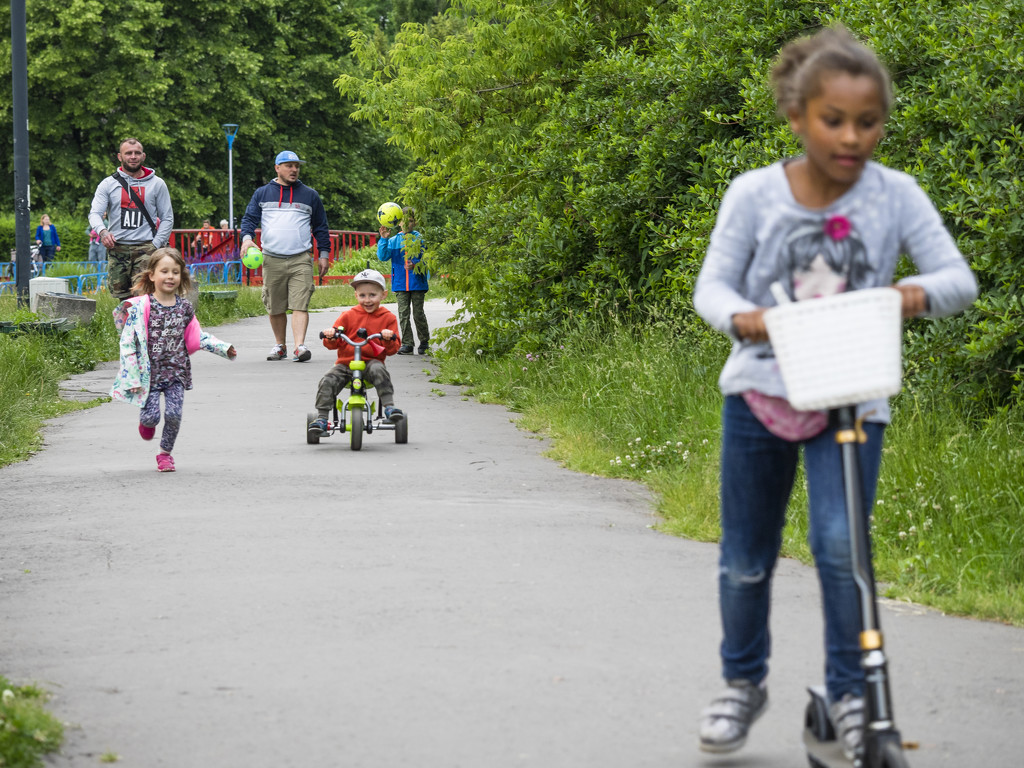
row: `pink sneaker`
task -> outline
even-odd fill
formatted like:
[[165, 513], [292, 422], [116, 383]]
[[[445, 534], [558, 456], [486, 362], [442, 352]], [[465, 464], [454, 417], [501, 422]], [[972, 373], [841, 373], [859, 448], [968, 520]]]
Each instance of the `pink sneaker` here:
[[148, 441], [152, 440], [155, 434], [155, 427], [146, 426], [140, 423], [139, 426], [139, 431], [141, 438]]
[[170, 454], [159, 453], [156, 457], [157, 468], [159, 472], [171, 472], [175, 471], [174, 461]]

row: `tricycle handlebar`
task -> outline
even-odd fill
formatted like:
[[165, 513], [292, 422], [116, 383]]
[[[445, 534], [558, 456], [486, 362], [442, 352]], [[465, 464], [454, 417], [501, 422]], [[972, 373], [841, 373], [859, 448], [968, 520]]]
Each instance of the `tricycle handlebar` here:
[[[377, 333], [367, 336], [361, 341], [354, 341], [342, 332], [336, 329], [333, 337], [327, 337], [322, 330], [319, 335], [321, 339], [330, 338], [339, 339], [344, 341], [354, 347], [360, 347], [373, 340], [378, 339], [382, 339], [381, 333]], [[359, 329], [356, 335], [365, 336], [365, 329]]]

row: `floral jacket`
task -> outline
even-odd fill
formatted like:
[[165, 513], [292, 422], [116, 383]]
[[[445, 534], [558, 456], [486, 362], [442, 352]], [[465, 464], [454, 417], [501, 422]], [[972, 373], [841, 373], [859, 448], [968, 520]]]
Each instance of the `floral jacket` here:
[[[113, 312], [115, 326], [120, 332], [120, 369], [111, 391], [111, 399], [143, 407], [150, 393], [151, 366], [148, 354], [148, 322], [151, 297], [146, 295], [124, 300]], [[197, 320], [194, 316], [185, 331], [185, 345], [190, 356], [200, 348], [226, 358], [231, 345], [202, 330]]]

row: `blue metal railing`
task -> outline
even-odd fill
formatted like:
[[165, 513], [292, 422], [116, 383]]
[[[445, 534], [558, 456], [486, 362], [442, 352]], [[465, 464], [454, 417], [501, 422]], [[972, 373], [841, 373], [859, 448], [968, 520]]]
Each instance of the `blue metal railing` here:
[[[68, 292], [79, 295], [88, 292], [94, 292], [106, 285], [107, 275], [107, 262], [52, 262], [34, 263], [31, 277], [57, 277], [68, 281]], [[216, 284], [241, 284], [243, 275], [241, 261], [221, 261], [189, 264], [189, 270], [193, 280], [199, 285]], [[17, 293], [17, 266], [15, 262], [0, 262], [0, 295], [6, 292]], [[49, 271], [56, 271], [57, 266], [62, 272], [70, 268], [79, 269], [83, 271], [70, 274], [48, 275]]]

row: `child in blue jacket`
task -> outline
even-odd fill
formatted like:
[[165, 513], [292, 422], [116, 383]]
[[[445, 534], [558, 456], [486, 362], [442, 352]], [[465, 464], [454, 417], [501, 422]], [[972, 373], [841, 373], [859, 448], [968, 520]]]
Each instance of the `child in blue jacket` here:
[[378, 257], [379, 261], [390, 261], [392, 265], [392, 291], [396, 294], [401, 338], [403, 342], [397, 354], [408, 355], [413, 353], [413, 337], [410, 310], [419, 342], [418, 351], [420, 355], [428, 354], [430, 335], [424, 309], [425, 296], [429, 288], [427, 271], [420, 265], [424, 250], [422, 234], [415, 229], [415, 210], [410, 207], [403, 207], [402, 232], [390, 237], [390, 229], [383, 227], [379, 228]]

